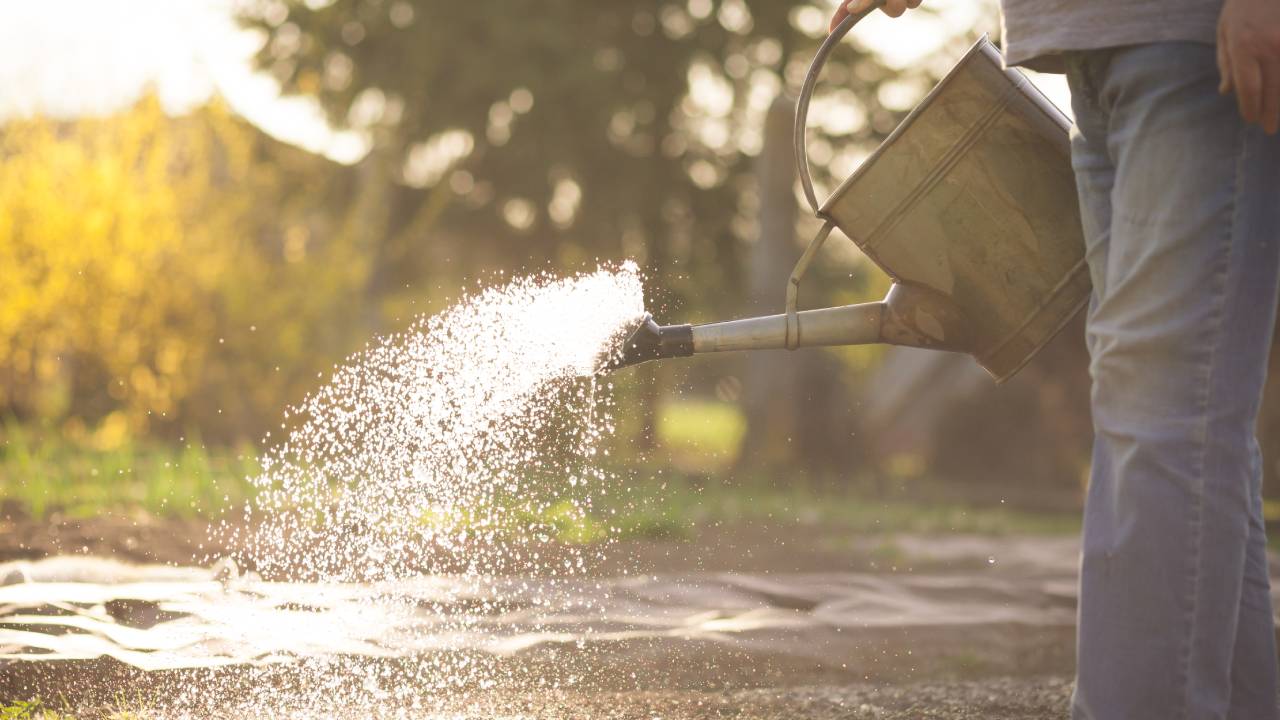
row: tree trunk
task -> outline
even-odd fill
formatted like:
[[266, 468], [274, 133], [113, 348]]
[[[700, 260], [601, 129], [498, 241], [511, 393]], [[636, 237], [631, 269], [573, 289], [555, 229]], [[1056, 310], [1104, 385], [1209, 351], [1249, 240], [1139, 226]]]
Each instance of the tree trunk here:
[[391, 188], [392, 182], [391, 168], [396, 152], [391, 144], [383, 137], [357, 165], [356, 196], [346, 219], [345, 231], [349, 236], [357, 254], [367, 264], [361, 296], [360, 320], [369, 335], [376, 335], [382, 331], [381, 301], [386, 293], [386, 245], [389, 240]]
[[[752, 315], [776, 313], [780, 310], [789, 273], [796, 257], [795, 230], [798, 209], [794, 193], [796, 173], [792, 136], [794, 101], [780, 94], [772, 103], [766, 115], [762, 150], [755, 164], [759, 197], [758, 238], [749, 260], [747, 312]], [[737, 457], [740, 468], [776, 465], [792, 460], [795, 447], [793, 440], [797, 429], [800, 376], [800, 364], [794, 354], [782, 350], [750, 352], [746, 356], [742, 399], [748, 427]]]

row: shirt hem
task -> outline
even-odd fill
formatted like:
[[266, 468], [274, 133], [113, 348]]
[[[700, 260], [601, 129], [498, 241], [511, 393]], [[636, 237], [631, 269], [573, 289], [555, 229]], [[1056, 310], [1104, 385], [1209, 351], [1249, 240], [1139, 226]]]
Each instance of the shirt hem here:
[[1155, 24], [1148, 18], [1137, 18], [1110, 24], [1105, 31], [1063, 30], [1072, 25], [1073, 18], [1051, 16], [1040, 18], [1036, 21], [1010, 24], [1006, 19], [1004, 30], [1004, 52], [1007, 66], [1019, 66], [1042, 72], [1064, 73], [1062, 54], [1066, 53], [1163, 42], [1194, 42], [1216, 45], [1217, 15], [1215, 11], [1211, 16], [1207, 14], [1195, 14], [1183, 17], [1182, 22], [1168, 21]]

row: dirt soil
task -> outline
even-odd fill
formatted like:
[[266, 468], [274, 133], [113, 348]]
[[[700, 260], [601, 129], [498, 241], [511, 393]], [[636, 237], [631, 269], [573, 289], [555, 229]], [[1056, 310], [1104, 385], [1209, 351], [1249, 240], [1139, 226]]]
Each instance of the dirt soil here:
[[[908, 603], [947, 595], [949, 583], [964, 581], [975, 612], [999, 611], [1005, 600], [997, 593], [986, 597], [986, 579], [1036, 590], [1048, 613], [1068, 612], [1072, 598], [1048, 587], [1070, 583], [1071, 539], [1018, 539], [877, 537], [860, 537], [835, 527], [743, 525], [702, 529], [691, 539], [630, 540], [614, 544], [593, 569], [595, 577], [651, 578], [669, 607], [697, 615], [697, 596], [669, 598], [694, 587], [723, 618], [738, 621], [759, 611], [733, 605], [754, 602], [780, 624], [732, 634], [730, 643], [712, 633], [703, 640], [657, 634], [611, 644], [606, 652], [575, 652], [570, 642], [520, 654], [507, 670], [510, 682], [490, 689], [466, 688], [406, 700], [392, 698], [374, 707], [327, 708], [323, 717], [488, 718], [820, 718], [1065, 718], [1073, 667], [1072, 628], [1058, 622], [1039, 627], [1018, 622], [963, 622], [925, 617], [892, 622], [895, 596]], [[286, 663], [268, 673], [194, 668], [146, 671], [107, 656], [91, 660], [0, 661], [0, 701], [60, 697], [84, 719], [119, 704], [122, 691], [131, 689], [156, 718], [179, 717], [163, 709], [166, 694], [206, 686], [213, 676], [220, 695], [201, 717], [252, 717], [261, 713], [236, 707], [235, 699], [263, 682], [313, 698], [315, 676]], [[235, 552], [210, 540], [207, 523], [134, 517], [34, 521], [11, 514], [0, 522], [0, 562], [62, 556], [97, 557], [189, 567]], [[879, 613], [879, 625], [853, 628], [821, 619], [834, 607], [842, 613]], [[371, 659], [367, 675], [395, 679], [398, 659]], [[879, 588], [871, 600], [829, 594], [851, 582], [858, 588]], [[986, 562], [991, 547], [1001, 548], [999, 564]], [[368, 683], [367, 677], [353, 675], [350, 684]], [[279, 716], [313, 716], [283, 709]], [[795, 628], [790, 614], [804, 620]], [[6, 627], [0, 606], [0, 632]]]
[[[699, 527], [689, 537], [628, 539], [618, 541], [599, 557], [585, 556], [593, 573], [603, 575], [626, 573], [745, 572], [750, 573], [849, 571], [970, 571], [982, 566], [985, 558], [971, 553], [938, 553], [900, 556], [901, 538], [859, 535], [838, 527], [807, 524], [747, 523]], [[252, 533], [241, 524], [192, 519], [160, 519], [143, 514], [72, 518], [57, 514], [38, 521], [0, 504], [0, 562], [62, 556], [97, 556], [133, 563], [207, 567], [223, 557], [234, 557], [242, 569], [255, 570], [252, 562], [242, 559], [229, 539]], [[446, 557], [419, 557], [408, 570], [447, 572], [454, 570]], [[563, 547], [552, 544], [537, 548], [546, 558], [565, 552]], [[294, 576], [267, 579], [295, 579], [305, 576], [305, 568], [298, 568]], [[512, 572], [525, 572], [520, 566]]]
[[[389, 701], [377, 708], [325, 709], [320, 715], [300, 712], [295, 717], [358, 718], [406, 718], [426, 720], [581, 720], [701, 720], [727, 718], [769, 720], [1050, 720], [1067, 717], [1072, 686], [1069, 676], [1058, 674], [870, 682], [861, 680], [762, 686], [727, 686], [719, 689], [653, 688], [634, 690], [568, 689], [494, 690], [422, 697], [410, 702]], [[130, 695], [118, 691], [114, 696], [87, 703], [81, 698], [70, 705], [80, 718], [106, 717]], [[235, 707], [203, 712], [198, 716], [211, 719], [263, 717], [253, 711]], [[66, 689], [102, 684], [108, 677], [100, 674], [93, 677], [67, 677]], [[178, 717], [145, 703], [135, 704], [125, 701], [125, 707], [141, 708], [141, 718]], [[138, 687], [118, 679], [110, 683], [116, 689]]]

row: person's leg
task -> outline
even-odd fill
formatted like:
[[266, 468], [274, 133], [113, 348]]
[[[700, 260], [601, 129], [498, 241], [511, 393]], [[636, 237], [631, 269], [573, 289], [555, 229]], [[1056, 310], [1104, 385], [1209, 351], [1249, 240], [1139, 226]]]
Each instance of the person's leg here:
[[[1086, 53], [1074, 53], [1067, 57], [1067, 73], [1075, 122], [1072, 131], [1072, 163], [1075, 174], [1092, 289], [1086, 324], [1086, 342], [1091, 358], [1098, 354], [1099, 336], [1092, 332], [1095, 316], [1105, 297], [1108, 253], [1111, 235], [1112, 203], [1116, 172], [1110, 144], [1110, 120], [1108, 112], [1101, 104], [1098, 85], [1111, 53], [1110, 49]], [[1095, 555], [1096, 539], [1104, 536], [1110, 515], [1104, 511], [1115, 485], [1110, 443], [1095, 441], [1092, 451], [1091, 476], [1086, 499], [1083, 531], [1081, 598], [1091, 592], [1092, 583], [1085, 580], [1086, 568], [1095, 563], [1085, 560]], [[1080, 720], [1101, 716], [1094, 713], [1095, 698], [1100, 694], [1095, 677], [1106, 678], [1105, 674], [1094, 674], [1093, 669], [1101, 670], [1092, 658], [1098, 645], [1091, 638], [1096, 625], [1084, 614], [1082, 600], [1077, 629], [1077, 679], [1072, 701], [1072, 716]]]
[[1254, 460], [1256, 471], [1249, 526], [1249, 536], [1231, 676], [1231, 708], [1227, 717], [1231, 720], [1249, 720], [1253, 718], [1274, 718], [1275, 714], [1267, 715], [1258, 708], [1274, 708], [1277, 695], [1277, 680], [1275, 672], [1264, 672], [1268, 668], [1274, 668], [1277, 655], [1269, 580], [1261, 492], [1261, 455], [1255, 444]]
[[[1094, 316], [1105, 292], [1106, 268], [1111, 229], [1111, 200], [1116, 173], [1109, 146], [1109, 117], [1099, 103], [1097, 82], [1110, 51], [1098, 51], [1089, 53], [1072, 53], [1066, 57], [1066, 73], [1070, 91], [1074, 122], [1071, 134], [1072, 165], [1076, 180], [1086, 252], [1085, 256], [1090, 270], [1092, 285], [1086, 328], [1086, 343], [1091, 357], [1096, 354], [1096, 338], [1090, 330]], [[1092, 451], [1091, 476], [1087, 492], [1082, 540], [1086, 554], [1092, 544], [1089, 539], [1102, 519], [1090, 520], [1090, 514], [1104, 506], [1113, 475], [1109, 444], [1095, 441]], [[1072, 700], [1072, 716], [1081, 720], [1090, 717], [1089, 705], [1081, 689], [1092, 686], [1090, 673], [1078, 673]], [[1077, 666], [1092, 665], [1088, 657], [1093, 644], [1084, 634], [1092, 629], [1080, 614], [1077, 629]]]
[[[1262, 527], [1251, 530], [1259, 490], [1254, 430], [1274, 319], [1280, 260], [1280, 141], [1241, 123], [1232, 98], [1219, 96], [1213, 47], [1173, 42], [1081, 54], [1091, 99], [1075, 102], [1080, 126], [1074, 148], [1096, 288], [1088, 324], [1095, 434], [1094, 464], [1086, 509], [1082, 558], [1077, 686], [1072, 708], [1076, 718], [1222, 718], [1227, 717], [1276, 718], [1276, 661], [1263, 636], [1272, 634], [1264, 561], [1257, 559]], [[1105, 243], [1095, 251], [1100, 231], [1090, 231], [1091, 162], [1106, 157], [1114, 170]]]
[[[1105, 66], [1108, 50], [1090, 53], [1073, 53], [1067, 57], [1067, 75], [1075, 120], [1071, 135], [1072, 164], [1077, 186], [1088, 263], [1093, 287], [1089, 315], [1091, 319], [1105, 291], [1106, 270], [1112, 219], [1111, 196], [1115, 185], [1116, 170], [1108, 143], [1109, 118], [1098, 102], [1096, 78]], [[1087, 331], [1086, 339], [1092, 352], [1094, 337]]]

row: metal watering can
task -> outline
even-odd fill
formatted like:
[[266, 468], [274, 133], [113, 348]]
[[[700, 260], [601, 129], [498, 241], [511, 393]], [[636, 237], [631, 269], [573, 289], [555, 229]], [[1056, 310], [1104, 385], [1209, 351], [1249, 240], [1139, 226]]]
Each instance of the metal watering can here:
[[[1002, 55], [984, 36], [854, 173], [820, 206], [814, 192], [806, 154], [807, 112], [818, 76], [831, 50], [868, 11], [846, 18], [821, 46], [810, 67], [797, 104], [794, 141], [801, 182], [807, 201], [824, 224], [796, 264], [787, 286], [785, 313], [710, 324], [660, 326], [648, 315], [606, 367], [612, 369], [649, 360], [721, 351], [883, 343], [968, 353], [1000, 383], [1023, 367], [1086, 303], [1091, 289], [1069, 147], [1070, 121], [1017, 70], [1004, 68]], [[883, 301], [798, 312], [799, 283], [830, 233], [837, 226], [894, 281]]]

